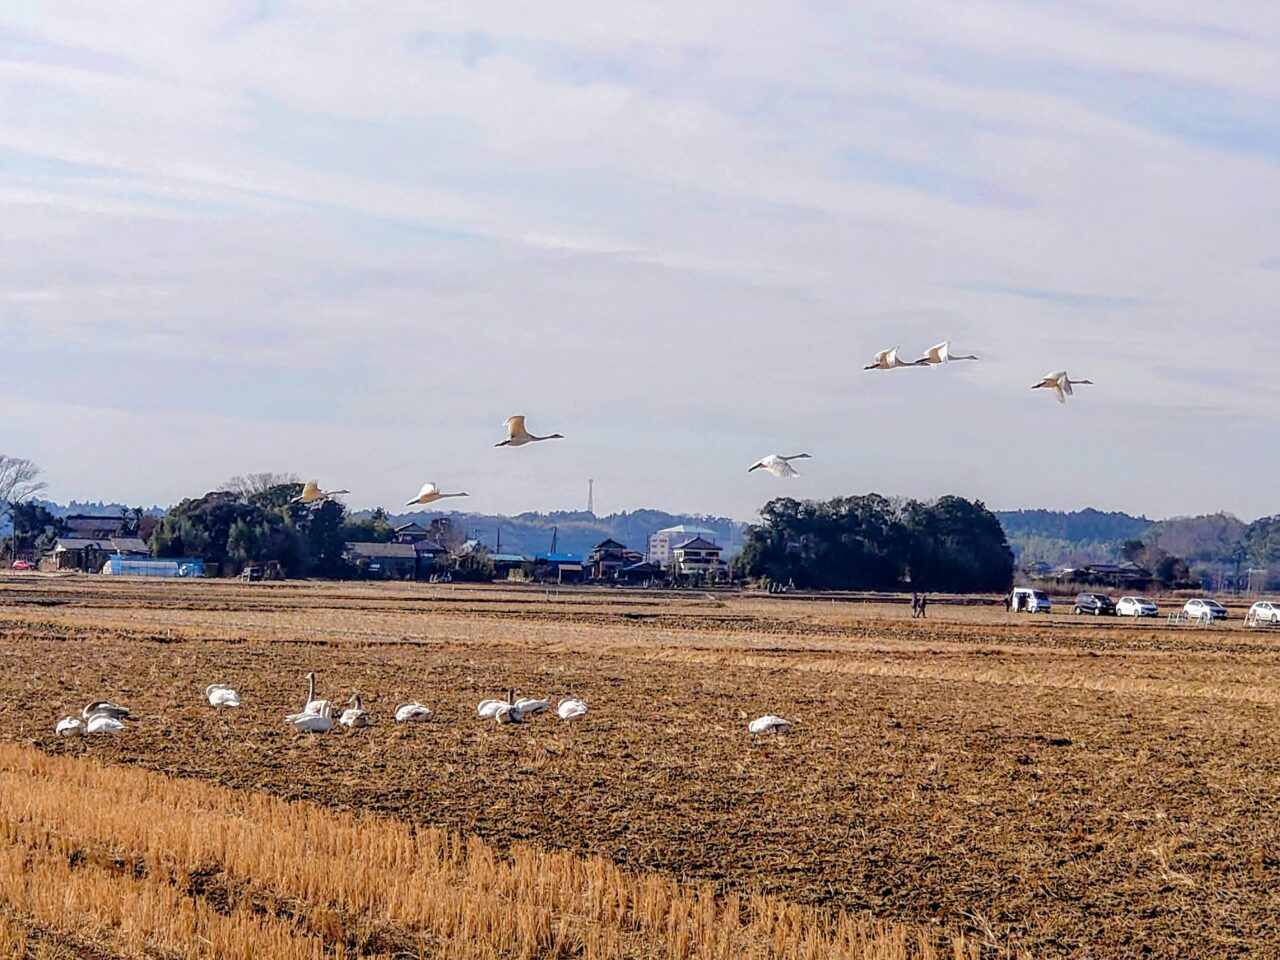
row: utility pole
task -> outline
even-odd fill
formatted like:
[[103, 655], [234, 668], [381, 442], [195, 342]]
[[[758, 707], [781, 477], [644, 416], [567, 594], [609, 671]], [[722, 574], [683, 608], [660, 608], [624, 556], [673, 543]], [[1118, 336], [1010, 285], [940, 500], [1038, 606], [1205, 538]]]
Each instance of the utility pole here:
[[586, 512], [594, 517], [594, 502], [593, 495], [594, 479], [588, 479], [588, 496]]

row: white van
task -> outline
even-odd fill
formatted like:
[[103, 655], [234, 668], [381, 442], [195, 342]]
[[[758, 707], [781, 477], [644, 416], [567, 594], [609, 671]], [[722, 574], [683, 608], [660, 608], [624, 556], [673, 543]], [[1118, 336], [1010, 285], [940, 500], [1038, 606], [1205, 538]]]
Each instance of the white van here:
[[1048, 595], [1042, 591], [1028, 588], [1015, 588], [1012, 592], [1012, 603], [1011, 608], [1012, 612], [1041, 613], [1051, 613], [1052, 603]]

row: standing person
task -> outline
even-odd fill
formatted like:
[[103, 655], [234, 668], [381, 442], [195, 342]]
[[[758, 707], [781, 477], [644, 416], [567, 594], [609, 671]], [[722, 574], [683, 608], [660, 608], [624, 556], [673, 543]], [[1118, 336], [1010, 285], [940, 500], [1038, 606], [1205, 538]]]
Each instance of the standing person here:
[[1012, 590], [1003, 597], [1003, 602], [1006, 613], [1010, 613], [1012, 606], [1012, 599], [1013, 595]]
[[911, 602], [911, 606], [912, 618], [915, 619], [919, 617], [919, 594], [913, 591]]
[[920, 596], [919, 605], [919, 616], [922, 618], [927, 618], [926, 607], [927, 609], [927, 594], [925, 594]]

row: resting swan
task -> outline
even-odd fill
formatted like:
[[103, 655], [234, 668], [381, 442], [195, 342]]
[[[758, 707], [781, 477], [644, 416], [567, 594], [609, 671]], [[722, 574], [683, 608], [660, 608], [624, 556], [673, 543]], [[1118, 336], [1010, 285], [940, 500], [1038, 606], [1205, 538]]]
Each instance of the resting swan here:
[[317, 713], [303, 713], [285, 716], [285, 722], [301, 732], [312, 733], [326, 733], [333, 729], [334, 724], [331, 716]]
[[224, 707], [237, 708], [242, 704], [236, 690], [224, 684], [211, 684], [204, 689], [206, 697], [210, 705], [219, 709]]
[[431, 711], [426, 707], [418, 702], [410, 702], [397, 705], [394, 715], [396, 723], [417, 722], [423, 722], [429, 719]]
[[56, 734], [61, 737], [81, 737], [85, 734], [84, 724], [81, 719], [74, 716], [68, 716], [59, 720], [55, 727]]
[[344, 710], [339, 719], [341, 725], [350, 729], [360, 728], [369, 726], [369, 718], [367, 713], [362, 707], [361, 697], [355, 693], [348, 702], [348, 709]]
[[90, 703], [82, 710], [82, 717], [87, 720], [93, 715], [102, 715], [118, 720], [129, 718], [131, 713], [129, 709], [109, 701], [102, 700]]
[[561, 701], [557, 710], [558, 715], [562, 720], [568, 721], [579, 718], [586, 715], [588, 711], [587, 705], [582, 700], [570, 698]]
[[774, 715], [765, 715], [750, 722], [748, 726], [750, 734], [779, 734], [791, 732], [792, 725], [789, 721]]

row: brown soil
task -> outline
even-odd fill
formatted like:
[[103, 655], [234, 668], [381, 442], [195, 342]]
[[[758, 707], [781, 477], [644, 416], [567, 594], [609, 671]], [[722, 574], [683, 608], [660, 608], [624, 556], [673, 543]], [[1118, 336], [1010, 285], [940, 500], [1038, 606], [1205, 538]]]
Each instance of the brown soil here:
[[[1001, 608], [934, 605], [928, 622], [911, 622], [899, 605], [473, 588], [141, 583], [17, 577], [0, 579], [0, 658], [5, 737], [124, 763], [463, 830], [502, 844], [519, 840], [606, 856], [621, 865], [982, 934], [1028, 947], [1038, 957], [1213, 957], [1280, 954], [1280, 638], [1234, 626], [1209, 630], [1089, 619], [1008, 617]], [[320, 695], [339, 702], [358, 690], [377, 725], [351, 735], [297, 736], [280, 719], [301, 706], [310, 669], [320, 673]], [[527, 695], [585, 698], [592, 712], [575, 726], [548, 716], [507, 728], [474, 717], [475, 703], [512, 687]], [[124, 701], [138, 718], [121, 737], [69, 743], [51, 735], [55, 719], [100, 696]], [[219, 714], [203, 703], [202, 687], [218, 680], [238, 687], [246, 706]], [[752, 740], [745, 719], [777, 712], [797, 724], [789, 737]], [[429, 724], [397, 728], [389, 713], [405, 699], [420, 699], [436, 713]]]

